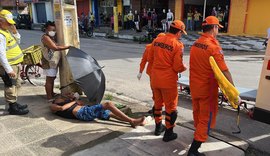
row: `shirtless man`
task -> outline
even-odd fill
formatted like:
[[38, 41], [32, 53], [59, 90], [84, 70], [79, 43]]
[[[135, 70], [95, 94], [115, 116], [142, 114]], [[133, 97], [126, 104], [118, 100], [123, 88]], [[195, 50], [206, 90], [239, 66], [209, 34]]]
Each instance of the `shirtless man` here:
[[117, 108], [116, 108], [112, 102], [103, 102], [105, 103], [89, 106], [90, 105], [85, 105], [82, 101], [78, 100], [74, 100], [73, 98], [69, 98], [59, 97], [53, 101], [50, 107], [51, 111], [57, 115], [62, 117], [65, 118], [72, 119], [76, 119], [84, 121], [91, 121], [95, 119], [96, 118], [104, 120], [109, 120], [110, 117], [117, 119], [122, 121], [129, 122], [132, 127], [134, 128], [137, 126], [144, 126], [145, 124], [145, 117], [137, 118], [138, 119], [132, 118], [131, 118], [126, 115]]

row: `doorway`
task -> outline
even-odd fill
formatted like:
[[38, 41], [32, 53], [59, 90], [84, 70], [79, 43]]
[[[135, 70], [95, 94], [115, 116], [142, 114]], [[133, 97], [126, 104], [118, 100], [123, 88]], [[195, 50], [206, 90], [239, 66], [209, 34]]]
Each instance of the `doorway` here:
[[36, 3], [35, 6], [37, 17], [37, 22], [40, 23], [46, 23], [47, 21], [47, 17], [46, 12], [45, 3]]
[[[230, 0], [218, 0], [220, 1], [214, 0], [184, 0], [184, 9], [183, 13], [184, 21], [186, 25], [188, 30], [196, 31], [200, 31], [201, 29], [201, 24], [204, 19], [208, 16], [212, 15], [217, 17], [220, 21], [221, 25], [225, 26], [223, 27], [225, 28], [221, 29], [221, 32], [227, 32], [229, 22], [230, 6]], [[188, 21], [188, 13], [191, 12], [192, 14], [192, 21]], [[199, 18], [196, 19], [195, 16], [194, 17], [196, 11], [200, 14]], [[190, 18], [190, 13], [189, 16]]]

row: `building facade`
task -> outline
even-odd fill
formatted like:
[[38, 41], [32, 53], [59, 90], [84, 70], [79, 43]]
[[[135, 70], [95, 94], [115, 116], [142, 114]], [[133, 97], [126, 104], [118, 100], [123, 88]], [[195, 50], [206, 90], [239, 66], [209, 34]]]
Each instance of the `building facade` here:
[[142, 1], [136, 0], [131, 1], [132, 6], [132, 10], [140, 10], [143, 8], [156, 8], [156, 10], [165, 9], [171, 9], [174, 14], [176, 19], [182, 19], [186, 24], [188, 10], [191, 9], [192, 11], [196, 10], [202, 14], [201, 21], [207, 16], [212, 15], [212, 11], [215, 6], [217, 13], [222, 12], [223, 16], [223, 21], [221, 22], [226, 28], [225, 32], [229, 34], [236, 35], [245, 35], [266, 36], [267, 30], [270, 26], [270, 18], [266, 11], [270, 5], [270, 1], [262, 0], [217, 0], [219, 1], [213, 0], [161, 0], [146, 0]]
[[[201, 12], [202, 17], [200, 18], [201, 22], [205, 17], [212, 15], [214, 7], [217, 13], [223, 12], [223, 19], [222, 24], [226, 27], [223, 31], [229, 34], [236, 35], [245, 35], [266, 36], [267, 32], [266, 31], [270, 26], [270, 22], [268, 14], [266, 12], [267, 8], [270, 4], [270, 0], [198, 0], [117, 0], [118, 14], [119, 12], [122, 18], [126, 11], [127, 12], [136, 10], [141, 13], [143, 9], [154, 9], [158, 12], [161, 12], [164, 8], [167, 12], [169, 8], [174, 14], [175, 19], [182, 19], [186, 24], [187, 17], [187, 13], [189, 10]], [[114, 0], [76, 0], [78, 17], [82, 14], [89, 16], [91, 11], [95, 16], [95, 24], [98, 26], [107, 26], [110, 22], [110, 18], [113, 14]], [[30, 5], [29, 9], [34, 23], [43, 23], [49, 20], [53, 20], [53, 0], [19, 0], [18, 10], [23, 10], [27, 4]], [[8, 9], [15, 13], [17, 9], [16, 4], [16, 0], [0, 0], [0, 8]]]
[[0, 10], [2, 9], [6, 9], [11, 11], [12, 13], [16, 14], [22, 11], [27, 5], [23, 0], [0, 0]]
[[29, 11], [34, 25], [35, 24], [46, 23], [48, 21], [52, 21], [54, 20], [53, 13], [53, 0], [25, 0], [23, 1], [29, 5]]

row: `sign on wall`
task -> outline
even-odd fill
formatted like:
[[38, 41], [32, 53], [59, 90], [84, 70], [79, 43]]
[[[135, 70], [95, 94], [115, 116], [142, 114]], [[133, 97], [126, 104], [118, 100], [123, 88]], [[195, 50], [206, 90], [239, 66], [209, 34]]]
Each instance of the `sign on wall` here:
[[101, 1], [100, 2], [100, 6], [103, 7], [113, 7], [114, 5], [114, 0], [103, 0]]
[[67, 27], [71, 27], [72, 25], [72, 19], [71, 14], [67, 12], [66, 14], [65, 12], [64, 19], [65, 24]]

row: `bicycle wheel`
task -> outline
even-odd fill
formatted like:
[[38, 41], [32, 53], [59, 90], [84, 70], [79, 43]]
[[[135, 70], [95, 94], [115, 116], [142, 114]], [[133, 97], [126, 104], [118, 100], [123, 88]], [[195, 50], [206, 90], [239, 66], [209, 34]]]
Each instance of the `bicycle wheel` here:
[[40, 85], [44, 85], [45, 80], [45, 76], [42, 75], [42, 68], [38, 65], [27, 65], [25, 70], [27, 81], [28, 79], [29, 83], [35, 86]]

